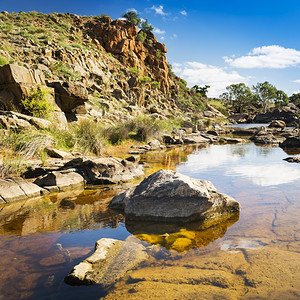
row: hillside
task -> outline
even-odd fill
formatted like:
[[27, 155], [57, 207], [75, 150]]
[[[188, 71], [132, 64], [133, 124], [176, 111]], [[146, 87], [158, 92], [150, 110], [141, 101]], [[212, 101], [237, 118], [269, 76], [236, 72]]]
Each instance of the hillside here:
[[[11, 13], [1, 12], [1, 36], [0, 64], [4, 65], [8, 63], [23, 66], [33, 74], [36, 80], [20, 83], [27, 85], [23, 95], [17, 95], [14, 91], [14, 105], [19, 107], [20, 98], [27, 97], [30, 92], [38, 84], [54, 88], [53, 94], [60, 95], [61, 86], [58, 82], [66, 82], [70, 88], [79, 105], [65, 109], [70, 104], [60, 103], [61, 99], [55, 102], [71, 121], [78, 114], [100, 115], [96, 111], [113, 112], [114, 106], [119, 112], [114, 114], [114, 121], [119, 120], [126, 116], [137, 114], [136, 109], [140, 110], [144, 113], [158, 113], [163, 116], [178, 114], [183, 110], [195, 111], [195, 106], [205, 107], [199, 96], [193, 95], [185, 86], [185, 82], [173, 74], [167, 62], [165, 54], [167, 50], [164, 44], [158, 42], [155, 36], [149, 31], [146, 36], [140, 33], [137, 27], [127, 20], [113, 20], [108, 16], [96, 17], [81, 17], [76, 15], [55, 13], [47, 14], [33, 12], [25, 13]], [[23, 72], [19, 69], [8, 73], [18, 73]], [[105, 119], [110, 119], [109, 113]], [[10, 84], [13, 82], [4, 82]]]
[[[166, 46], [158, 41], [151, 31], [143, 32], [128, 20], [113, 20], [108, 16], [82, 16], [57, 13], [45, 14], [34, 12], [7, 13], [0, 12], [0, 119], [1, 151], [0, 159], [10, 168], [19, 170], [29, 158], [38, 157], [45, 163], [50, 148], [54, 148], [80, 154], [103, 154], [104, 148], [107, 155], [115, 155], [106, 149], [111, 145], [119, 145], [127, 141], [129, 145], [138, 142], [145, 142], [152, 138], [161, 138], [163, 134], [169, 134], [175, 128], [185, 126], [204, 129], [224, 116], [217, 110], [206, 103], [207, 99], [187, 87], [185, 81], [174, 74], [166, 58]], [[9, 173], [6, 169], [2, 176]]]

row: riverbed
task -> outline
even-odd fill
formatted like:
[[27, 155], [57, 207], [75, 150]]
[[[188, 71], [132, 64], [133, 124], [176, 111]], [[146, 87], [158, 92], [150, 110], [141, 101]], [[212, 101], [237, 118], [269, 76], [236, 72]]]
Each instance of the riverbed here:
[[[211, 145], [207, 147], [192, 146], [170, 149], [158, 152], [149, 152], [141, 157], [141, 161], [145, 163], [145, 170], [148, 175], [162, 168], [175, 170], [191, 177], [212, 181], [218, 190], [231, 196], [240, 202], [242, 207], [240, 215], [203, 229], [195, 225], [171, 231], [169, 240], [162, 239], [162, 234], [153, 231], [149, 224], [126, 224], [122, 215], [107, 208], [108, 203], [114, 195], [131, 184], [120, 186], [90, 186], [83, 190], [77, 190], [26, 201], [21, 201], [0, 207], [0, 247], [1, 251], [0, 264], [0, 299], [98, 299], [102, 297], [109, 299], [260, 299], [300, 299], [300, 164], [290, 164], [282, 159], [288, 156], [280, 147], [265, 147], [257, 146], [251, 143], [240, 145]], [[149, 247], [150, 259], [138, 269], [132, 271], [122, 280], [109, 290], [104, 290], [97, 286], [68, 286], [63, 280], [73, 267], [93, 252], [95, 241], [104, 237], [133, 241]]]

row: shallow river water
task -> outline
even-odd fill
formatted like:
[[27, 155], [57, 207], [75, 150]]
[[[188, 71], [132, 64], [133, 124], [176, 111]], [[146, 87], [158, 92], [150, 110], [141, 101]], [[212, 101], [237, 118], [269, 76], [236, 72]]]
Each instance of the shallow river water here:
[[[165, 151], [148, 153], [142, 157], [142, 161], [147, 162], [146, 175], [163, 168], [172, 169], [192, 177], [212, 181], [218, 190], [231, 196], [240, 202], [242, 208], [240, 214], [204, 229], [196, 223], [186, 227], [167, 229], [147, 224], [125, 224], [123, 216], [106, 208], [113, 195], [127, 187], [93, 187], [26, 201], [21, 201], [0, 207], [0, 299], [98, 299], [102, 297], [108, 299], [300, 299], [300, 164], [291, 164], [281, 160], [288, 156], [280, 147], [259, 147], [251, 143], [242, 145], [212, 145], [206, 148], [190, 147], [171, 149]], [[138, 269], [131, 272], [111, 289], [106, 292], [98, 286], [68, 286], [63, 280], [73, 267], [93, 252], [95, 241], [104, 237], [133, 241], [148, 246], [152, 244], [157, 246], [149, 247], [149, 260]], [[161, 233], [170, 232], [167, 238]]]

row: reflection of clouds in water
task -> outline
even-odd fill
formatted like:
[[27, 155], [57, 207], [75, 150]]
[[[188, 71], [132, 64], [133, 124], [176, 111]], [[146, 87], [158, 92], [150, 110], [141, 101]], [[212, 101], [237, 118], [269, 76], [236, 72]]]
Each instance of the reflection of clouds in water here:
[[257, 239], [240, 239], [236, 240], [226, 240], [221, 243], [220, 249], [224, 251], [234, 249], [257, 249], [267, 245], [267, 244]]
[[245, 176], [250, 178], [254, 184], [261, 186], [268, 186], [288, 183], [298, 179], [300, 179], [300, 169], [296, 169], [288, 165], [275, 164], [273, 165], [269, 165], [263, 166], [253, 165], [235, 166], [228, 170], [226, 175], [240, 175]]
[[197, 171], [209, 168], [217, 167], [226, 164], [230, 162], [234, 162], [239, 160], [239, 156], [233, 154], [231, 149], [227, 147], [216, 146], [214, 147], [210, 147], [206, 149], [202, 149], [199, 153], [195, 154], [189, 155], [187, 164], [184, 164], [178, 167], [177, 171], [180, 172], [185, 170], [185, 169], [191, 172]]

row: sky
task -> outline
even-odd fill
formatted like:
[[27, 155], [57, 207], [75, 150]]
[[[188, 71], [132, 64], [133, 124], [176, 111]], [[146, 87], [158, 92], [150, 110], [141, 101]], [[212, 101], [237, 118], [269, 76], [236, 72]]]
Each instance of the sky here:
[[168, 62], [172, 65], [174, 73], [186, 80], [189, 87], [196, 85], [202, 86], [209, 85], [208, 96], [217, 97], [226, 90], [227, 85], [244, 82], [251, 87], [257, 83], [267, 81], [290, 95], [300, 91], [300, 0], [288, 0], [282, 1], [272, 0], [209, 0], [187, 1], [167, 0], [163, 1], [155, 0], [140, 1], [136, 0], [125, 0], [121, 1], [111, 0], [87, 0], [83, 1], [77, 0], [67, 1], [59, 0], [44, 1], [36, 0], [0, 0], [0, 11], [16, 12], [23, 11], [36, 11], [46, 13], [56, 12], [71, 13], [82, 15], [94, 15], [107, 14], [114, 19], [120, 18], [127, 10], [136, 10], [142, 19], [148, 19], [154, 28], [154, 32], [159, 41], [166, 44]]

